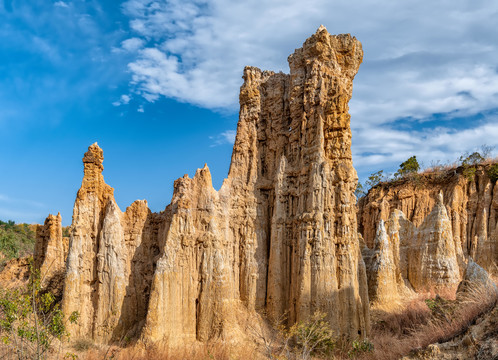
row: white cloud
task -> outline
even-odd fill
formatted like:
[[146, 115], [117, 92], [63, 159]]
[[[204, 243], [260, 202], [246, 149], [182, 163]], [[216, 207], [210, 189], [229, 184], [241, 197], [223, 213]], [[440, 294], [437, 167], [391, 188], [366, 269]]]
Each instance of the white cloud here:
[[137, 112], [144, 113], [144, 109], [142, 105], [138, 107]]
[[129, 103], [131, 99], [131, 97], [129, 95], [123, 94], [118, 101], [113, 102], [112, 105], [117, 107], [118, 106], [125, 105]]
[[[491, 113], [498, 105], [498, 49], [496, 19], [498, 15], [498, 3], [481, 0], [444, 1], [412, 0], [396, 2], [384, 0], [374, 2], [366, 1], [287, 0], [238, 2], [227, 0], [129, 0], [123, 4], [123, 12], [130, 17], [130, 25], [134, 32], [132, 39], [141, 39], [145, 42], [136, 47], [135, 58], [129, 65], [132, 76], [132, 87], [148, 101], [156, 101], [162, 96], [212, 109], [236, 110], [242, 70], [245, 65], [254, 65], [263, 69], [288, 71], [286, 57], [323, 23], [331, 33], [352, 33], [363, 43], [364, 61], [354, 82], [354, 92], [351, 107], [355, 164], [363, 171], [368, 166], [393, 166], [415, 153], [421, 158], [445, 157], [456, 155], [479, 143], [494, 141], [477, 138], [484, 131], [494, 132], [493, 121], [487, 114], [476, 123], [464, 119], [480, 113]], [[430, 123], [434, 114], [450, 114], [442, 120]]]
[[122, 41], [121, 45], [122, 49], [123, 49], [128, 52], [135, 52], [142, 48], [145, 42], [142, 39], [135, 37]]
[[58, 1], [54, 3], [54, 6], [58, 7], [67, 8], [69, 7], [69, 5], [63, 1]]
[[[458, 3], [443, 1], [437, 4], [427, 1], [411, 1], [395, 3], [386, 0], [373, 3], [365, 1], [347, 1], [330, 2], [315, 0], [305, 4], [297, 0], [268, 2], [257, 0], [242, 3], [225, 0], [202, 1], [156, 0], [131, 0], [124, 3], [123, 8], [136, 35], [153, 41], [149, 48], [137, 52], [137, 59], [129, 65], [135, 82], [145, 93], [165, 96], [211, 108], [236, 107], [241, 74], [244, 65], [254, 65], [274, 70], [286, 69], [285, 57], [323, 22], [331, 33], [352, 32], [363, 42], [365, 53], [365, 65], [360, 71], [356, 84], [358, 88], [355, 106], [361, 111], [370, 104], [377, 103], [378, 117], [385, 119], [383, 112], [390, 118], [398, 114], [389, 109], [400, 99], [405, 99], [400, 114], [418, 117], [425, 112], [453, 110], [461, 99], [456, 94], [460, 91], [480, 90], [475, 81], [458, 81], [459, 76], [466, 74], [465, 80], [477, 74], [479, 80], [491, 75], [488, 86], [476, 94], [472, 93], [477, 101], [475, 105], [489, 106], [489, 97], [496, 91], [498, 75], [494, 61], [498, 52], [494, 39], [497, 32], [494, 25], [498, 4], [463, 1]], [[424, 112], [417, 111], [422, 103]], [[129, 41], [137, 42], [137, 36]], [[427, 97], [435, 99], [427, 103]]]

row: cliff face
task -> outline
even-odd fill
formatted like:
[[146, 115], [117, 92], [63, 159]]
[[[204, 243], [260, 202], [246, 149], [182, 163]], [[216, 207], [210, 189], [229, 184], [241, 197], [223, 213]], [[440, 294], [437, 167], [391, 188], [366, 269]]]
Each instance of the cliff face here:
[[64, 312], [80, 311], [82, 321], [73, 329], [75, 336], [88, 336], [102, 342], [140, 334], [145, 341], [168, 339], [173, 342], [189, 339], [206, 340], [218, 335], [236, 332], [238, 314], [264, 309], [273, 318], [287, 314], [289, 324], [305, 319], [316, 311], [326, 312], [329, 323], [342, 335], [353, 337], [366, 335], [369, 330], [367, 278], [358, 243], [354, 190], [358, 179], [352, 164], [348, 105], [352, 92], [352, 81], [362, 60], [361, 44], [349, 35], [332, 36], [322, 27], [289, 57], [290, 74], [278, 74], [249, 67], [245, 68], [240, 95], [240, 115], [229, 174], [219, 192], [213, 189], [208, 167], [198, 170], [193, 179], [186, 176], [175, 181], [172, 203], [160, 214], [150, 213], [145, 201], [136, 201], [123, 214], [115, 203], [112, 188], [105, 184], [102, 175], [102, 151], [95, 143], [84, 156], [85, 175], [75, 203], [63, 303]]
[[372, 305], [385, 308], [398, 303], [409, 295], [411, 290], [418, 292], [432, 289], [439, 290], [444, 288], [449, 289], [455, 289], [459, 282], [466, 266], [464, 259], [459, 258], [456, 251], [449, 217], [443, 204], [443, 196], [441, 192], [434, 207], [430, 213], [418, 227], [408, 220], [401, 210], [394, 210], [385, 224], [383, 220], [379, 221], [373, 249], [365, 246], [362, 251], [366, 264], [368, 276], [369, 294]]
[[377, 224], [381, 219], [386, 221], [392, 211], [396, 209], [401, 210], [414, 225], [419, 226], [430, 213], [437, 202], [438, 195], [441, 191], [444, 196], [444, 206], [450, 223], [455, 252], [461, 269], [467, 257], [471, 257], [487, 271], [493, 274], [498, 274], [498, 202], [498, 183], [492, 183], [486, 172], [487, 166], [479, 165], [474, 178], [470, 180], [462, 174], [462, 168], [439, 174], [420, 175], [414, 180], [404, 180], [388, 184], [383, 183], [371, 189], [367, 195], [359, 201], [358, 219], [359, 223], [359, 230], [369, 247], [373, 246]]

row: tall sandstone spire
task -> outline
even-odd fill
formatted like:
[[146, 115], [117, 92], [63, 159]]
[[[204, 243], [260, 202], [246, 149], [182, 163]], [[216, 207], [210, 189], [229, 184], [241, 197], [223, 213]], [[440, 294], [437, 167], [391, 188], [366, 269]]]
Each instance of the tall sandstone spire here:
[[[241, 297], [251, 307], [261, 308], [266, 304], [268, 313], [274, 317], [288, 313], [290, 322], [301, 320], [318, 310], [326, 312], [330, 321], [344, 333], [355, 335], [365, 329], [367, 301], [361, 296], [363, 265], [357, 240], [354, 190], [357, 182], [357, 176], [352, 164], [350, 120], [348, 104], [352, 94], [352, 81], [361, 63], [363, 54], [360, 42], [349, 35], [331, 36], [324, 27], [323, 26], [289, 57], [290, 74], [275, 73], [248, 67], [244, 70], [244, 81], [240, 95], [240, 117], [228, 180], [233, 192], [246, 194], [245, 198], [255, 204], [255, 211], [238, 216], [243, 233], [252, 235], [254, 239], [240, 238], [247, 264], [241, 275]], [[244, 207], [239, 197], [232, 197], [233, 209]]]
[[[208, 166], [198, 170], [191, 180], [187, 175], [175, 181], [172, 202], [161, 214], [149, 213], [145, 202], [134, 203], [122, 214], [115, 203], [111, 189], [101, 181], [101, 150], [90, 147], [88, 158], [99, 159], [91, 172], [85, 167], [85, 176], [75, 204], [64, 306], [66, 313], [76, 310], [83, 311], [90, 319], [79, 325], [78, 336], [90, 336], [99, 341], [108, 342], [129, 334], [130, 327], [145, 341], [167, 340], [174, 342], [199, 339], [203, 341], [222, 334], [226, 336], [237, 332], [239, 314], [262, 310], [273, 317], [287, 316], [289, 324], [305, 319], [316, 311], [324, 312], [333, 328], [341, 335], [352, 337], [368, 335], [369, 317], [366, 273], [358, 242], [354, 191], [358, 178], [352, 164], [350, 120], [348, 104], [352, 94], [352, 82], [362, 60], [361, 43], [349, 35], [331, 36], [323, 26], [289, 58], [290, 74], [268, 72], [251, 67], [245, 67], [240, 95], [240, 115], [229, 174], [219, 191], [214, 190]], [[133, 206], [142, 208], [139, 216], [131, 216]], [[150, 275], [136, 279], [146, 269]], [[144, 296], [140, 302], [133, 300], [138, 294]], [[137, 280], [130, 284], [130, 274]]]
[[50, 214], [46, 219], [43, 225], [37, 225], [36, 232], [36, 240], [34, 250], [34, 267], [39, 270], [42, 281], [42, 286], [44, 286], [51, 280], [53, 276], [64, 274], [68, 247], [67, 239], [62, 236], [61, 214], [60, 213], [55, 216]]

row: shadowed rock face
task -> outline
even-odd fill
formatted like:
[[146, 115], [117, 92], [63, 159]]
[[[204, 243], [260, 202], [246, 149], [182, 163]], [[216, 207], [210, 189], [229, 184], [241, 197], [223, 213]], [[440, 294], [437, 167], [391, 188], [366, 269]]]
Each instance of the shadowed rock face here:
[[168, 340], [172, 342], [197, 339], [204, 341], [219, 334], [239, 336], [238, 319], [244, 313], [263, 310], [273, 317], [287, 315], [289, 324], [305, 319], [316, 311], [325, 312], [331, 325], [342, 335], [353, 337], [368, 335], [369, 317], [366, 273], [358, 242], [354, 190], [358, 179], [352, 165], [350, 120], [348, 105], [352, 92], [352, 82], [362, 60], [362, 45], [350, 35], [332, 36], [322, 27], [289, 57], [290, 74], [277, 74], [251, 67], [245, 67], [240, 96], [240, 115], [229, 174], [218, 192], [213, 189], [208, 166], [197, 171], [193, 179], [186, 176], [175, 181], [172, 202], [161, 214], [151, 214], [145, 201], [136, 201], [123, 214], [115, 203], [112, 189], [102, 181], [102, 150], [94, 143], [84, 157], [85, 175], [75, 203], [63, 305], [64, 312], [80, 311], [82, 322], [73, 329], [75, 336], [90, 336], [102, 343], [128, 336], [141, 336], [144, 341]]

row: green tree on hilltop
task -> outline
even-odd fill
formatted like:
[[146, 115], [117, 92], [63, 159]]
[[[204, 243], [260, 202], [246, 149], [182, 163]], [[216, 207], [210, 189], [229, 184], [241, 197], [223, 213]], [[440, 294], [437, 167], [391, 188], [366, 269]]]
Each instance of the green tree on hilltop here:
[[403, 177], [410, 174], [416, 173], [420, 170], [420, 166], [417, 160], [415, 155], [414, 155], [402, 163], [401, 163], [399, 168], [397, 172], [394, 174], [394, 178]]

